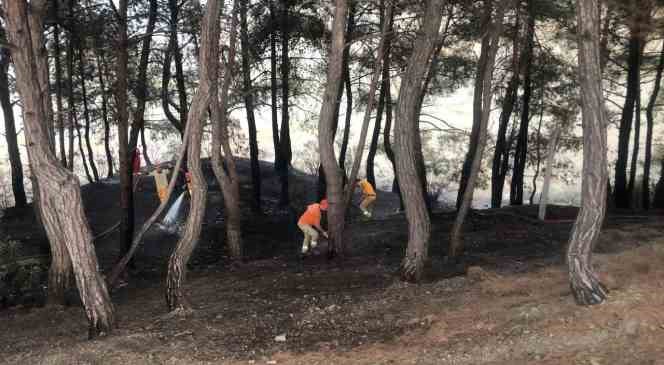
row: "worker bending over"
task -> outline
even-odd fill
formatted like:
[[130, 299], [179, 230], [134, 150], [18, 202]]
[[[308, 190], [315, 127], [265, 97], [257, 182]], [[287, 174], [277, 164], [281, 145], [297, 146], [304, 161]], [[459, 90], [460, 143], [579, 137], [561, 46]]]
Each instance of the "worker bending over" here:
[[362, 211], [365, 217], [370, 218], [372, 215], [372, 208], [374, 203], [376, 199], [376, 193], [371, 183], [366, 180], [368, 179], [357, 179], [356, 182], [357, 186], [361, 189], [362, 193], [362, 200], [360, 204], [360, 208]]
[[321, 216], [321, 211], [326, 211], [328, 208], [328, 204], [327, 199], [324, 199], [319, 203], [310, 204], [300, 218], [298, 222], [298, 227], [304, 233], [304, 238], [302, 248], [302, 254], [306, 254], [311, 249], [315, 248], [318, 242], [317, 242], [319, 235], [319, 230], [327, 239], [328, 235], [327, 232], [320, 226]]

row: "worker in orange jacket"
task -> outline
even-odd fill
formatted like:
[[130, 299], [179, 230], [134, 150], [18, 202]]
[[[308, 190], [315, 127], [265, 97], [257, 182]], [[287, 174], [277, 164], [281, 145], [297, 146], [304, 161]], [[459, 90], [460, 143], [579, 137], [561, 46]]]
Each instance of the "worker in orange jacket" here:
[[328, 236], [327, 232], [320, 226], [321, 216], [321, 211], [326, 211], [328, 208], [328, 203], [327, 199], [324, 199], [319, 203], [310, 204], [299, 219], [298, 226], [303, 233], [304, 237], [302, 248], [302, 254], [306, 254], [311, 249], [315, 248], [318, 242], [319, 232], [320, 231], [326, 239]]
[[376, 193], [371, 183], [366, 180], [368, 179], [357, 179], [356, 182], [357, 186], [361, 189], [362, 193], [362, 200], [360, 204], [360, 208], [362, 211], [365, 217], [370, 218], [372, 215], [372, 208], [374, 203], [376, 199]]

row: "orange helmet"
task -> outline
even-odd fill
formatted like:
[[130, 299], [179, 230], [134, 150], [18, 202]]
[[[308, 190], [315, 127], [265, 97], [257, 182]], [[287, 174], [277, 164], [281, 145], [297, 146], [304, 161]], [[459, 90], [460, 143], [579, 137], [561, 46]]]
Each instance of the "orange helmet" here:
[[320, 204], [320, 208], [325, 211], [326, 210], [328, 209], [329, 203], [328, 205], [328, 200], [326, 199], [322, 199], [324, 200], [321, 200]]

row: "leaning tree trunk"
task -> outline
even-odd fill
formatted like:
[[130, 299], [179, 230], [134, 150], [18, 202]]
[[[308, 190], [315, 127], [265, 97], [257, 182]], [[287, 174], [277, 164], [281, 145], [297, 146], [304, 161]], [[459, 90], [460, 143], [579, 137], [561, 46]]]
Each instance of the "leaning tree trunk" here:
[[0, 50], [0, 105], [2, 108], [5, 125], [4, 133], [6, 138], [12, 181], [12, 188], [14, 199], [14, 207], [21, 208], [27, 206], [27, 200], [24, 187], [23, 176], [23, 169], [20, 156], [15, 125], [15, 121], [10, 98], [8, 71], [10, 60], [9, 50], [4, 48]]
[[99, 181], [99, 175], [98, 170], [95, 163], [94, 158], [92, 147], [90, 139], [90, 117], [85, 80], [84, 58], [83, 53], [84, 52], [83, 48], [79, 43], [79, 71], [83, 104], [84, 109], [85, 127], [85, 140], [86, 144], [88, 161], [94, 180], [95, 181]]
[[534, 204], [534, 198], [537, 192], [537, 180], [538, 180], [541, 168], [541, 131], [543, 119], [544, 111], [544, 83], [542, 83], [541, 92], [540, 109], [538, 126], [536, 136], [536, 162], [535, 171], [532, 178], [532, 187], [531, 193], [529, 197], [529, 204], [532, 205]]
[[[110, 332], [114, 324], [114, 310], [104, 281], [98, 270], [98, 264], [92, 243], [92, 235], [84, 213], [80, 191], [76, 177], [60, 165], [50, 147], [48, 127], [44, 120], [48, 115], [44, 108], [44, 96], [39, 85], [36, 66], [37, 58], [43, 56], [33, 51], [33, 42], [41, 44], [30, 39], [25, 14], [28, 14], [28, 4], [23, 0], [5, 1], [5, 8], [9, 42], [15, 46], [12, 55], [16, 69], [17, 87], [23, 101], [25, 132], [29, 158], [38, 183], [41, 210], [47, 234], [51, 242], [64, 241], [71, 259], [80, 295], [89, 323], [89, 336], [93, 337]], [[40, 17], [40, 13], [31, 13], [30, 17]]]
[[[339, 166], [342, 172], [343, 183], [345, 184], [347, 176], [345, 163], [348, 148], [353, 108], [353, 104], [352, 85], [350, 71], [350, 47], [344, 47], [343, 58], [343, 86], [345, 89], [346, 107], [344, 127], [339, 155]], [[345, 39], [348, 44], [352, 43], [352, 36], [354, 29], [356, 0], [349, 0], [348, 19], [346, 29]], [[337, 97], [337, 113], [336, 117], [338, 118], [339, 105], [340, 101], [340, 94]]]
[[406, 70], [403, 76], [396, 108], [395, 139], [395, 146], [396, 168], [401, 194], [404, 200], [409, 229], [409, 237], [405, 255], [401, 265], [401, 277], [407, 281], [419, 281], [422, 276], [425, 263], [428, 257], [428, 248], [431, 225], [422, 187], [417, 174], [417, 159], [416, 152], [418, 114], [422, 91], [422, 82], [428, 69], [430, 57], [435, 45], [442, 18], [444, 0], [428, 0], [423, 15], [423, 22], [414, 45]]
[[597, 278], [592, 268], [591, 257], [593, 247], [599, 236], [606, 209], [607, 169], [607, 149], [606, 118], [600, 66], [598, 0], [576, 0], [579, 51], [578, 52], [578, 70], [581, 89], [583, 134], [583, 168], [581, 194], [581, 207], [572, 231], [567, 252], [571, 290], [578, 304], [585, 305], [599, 304], [605, 300], [607, 291]]
[[[68, 165], [68, 169], [73, 172], [75, 163], [74, 158], [75, 126], [74, 122], [75, 114], [73, 91], [73, 55], [74, 49], [73, 45], [74, 41], [72, 32], [70, 30], [67, 39], [66, 61], [68, 94], [67, 97], [68, 123], [68, 155], [67, 159]], [[73, 2], [70, 0], [68, 13], [71, 19], [73, 16]]]
[[510, 191], [510, 205], [523, 205], [524, 176], [527, 163], [528, 149], [528, 138], [530, 114], [530, 101], [532, 93], [532, 64], [534, 43], [535, 21], [533, 10], [533, 0], [528, 0], [528, 23], [526, 33], [526, 42], [523, 59], [524, 67], [524, 74], [523, 93], [521, 105], [522, 109], [521, 118], [515, 151], [514, 163]]
[[492, 81], [496, 55], [499, 46], [499, 42], [503, 27], [503, 20], [504, 4], [497, 4], [496, 18], [492, 20], [492, 3], [487, 1], [486, 6], [485, 22], [486, 32], [483, 38], [481, 51], [484, 56], [484, 62], [480, 62], [481, 69], [477, 73], [479, 81], [475, 82], [475, 87], [481, 90], [474, 93], [475, 97], [480, 99], [474, 99], [473, 118], [478, 127], [477, 145], [469, 148], [475, 150], [470, 167], [467, 183], [451, 232], [447, 259], [451, 262], [457, 260], [463, 249], [461, 238], [462, 229], [465, 218], [471, 206], [475, 187], [481, 165], [484, 149], [486, 145], [488, 122], [491, 110], [492, 96]]
[[217, 82], [216, 74], [219, 51], [219, 2], [215, 0], [208, 0], [201, 35], [201, 44], [199, 56], [199, 73], [200, 81], [198, 89], [193, 98], [187, 121], [187, 128], [190, 128], [189, 143], [187, 151], [188, 167], [192, 177], [191, 186], [191, 207], [184, 231], [169, 259], [166, 287], [166, 300], [170, 311], [186, 311], [190, 309], [182, 287], [186, 278], [187, 264], [200, 236], [201, 229], [205, 211], [207, 191], [207, 183], [201, 167], [200, 155], [203, 130], [203, 121], [210, 105], [212, 88], [214, 88]]
[[641, 44], [636, 25], [631, 31], [629, 43], [628, 73], [627, 80], [627, 91], [623, 108], [619, 127], [618, 146], [618, 154], [615, 169], [614, 195], [617, 208], [629, 208], [630, 204], [630, 196], [627, 185], [627, 165], [629, 150], [629, 144], [637, 92], [639, 87], [638, 80], [639, 67], [638, 67]]
[[249, 136], [250, 158], [253, 194], [252, 205], [254, 211], [260, 212], [261, 208], [261, 177], [259, 159], [259, 151], [257, 137], [256, 122], [254, 112], [254, 91], [252, 85], [251, 75], [249, 42], [247, 20], [247, 10], [248, 0], [242, 0], [240, 11], [242, 68], [243, 80], [244, 101], [246, 111]]
[[344, 30], [346, 26], [348, 5], [346, 0], [335, 0], [335, 6], [332, 29], [332, 36], [330, 48], [326, 83], [318, 125], [318, 138], [321, 164], [325, 173], [327, 198], [329, 203], [328, 216], [328, 227], [330, 238], [329, 256], [343, 256], [345, 252], [343, 232], [345, 207], [344, 205], [342, 172], [337, 163], [334, 151], [334, 120], [335, 102], [339, 93], [343, 75], [343, 52], [345, 45], [345, 34]]
[[664, 42], [663, 42], [656, 73], [655, 82], [653, 89], [646, 111], [646, 124], [647, 122], [645, 152], [644, 169], [642, 186], [643, 202], [643, 208], [647, 210], [650, 208], [650, 173], [652, 161], [652, 144], [653, 134], [654, 114], [654, 110], [660, 89], [661, 85], [662, 74], [664, 69]]
[[551, 179], [553, 175], [553, 166], [555, 158], [555, 154], [557, 147], [559, 138], [562, 131], [562, 125], [557, 125], [549, 138], [547, 149], [547, 155], [545, 175], [542, 188], [542, 192], [540, 198], [538, 212], [538, 218], [541, 220], [545, 220], [546, 216], [546, 210], [549, 198], [550, 186]]
[[[243, 255], [243, 248], [241, 234], [241, 221], [239, 181], [235, 163], [230, 146], [228, 127], [228, 93], [235, 71], [236, 44], [238, 19], [237, 14], [238, 2], [243, 0], [235, 0], [233, 5], [228, 52], [228, 61], [224, 69], [221, 93], [218, 97], [218, 91], [216, 85], [212, 85], [211, 97], [212, 137], [212, 151], [211, 155], [213, 171], [220, 185], [224, 198], [226, 234], [229, 256], [233, 259], [241, 259]], [[223, 161], [220, 153], [223, 149]], [[213, 75], [217, 73], [215, 67]]]

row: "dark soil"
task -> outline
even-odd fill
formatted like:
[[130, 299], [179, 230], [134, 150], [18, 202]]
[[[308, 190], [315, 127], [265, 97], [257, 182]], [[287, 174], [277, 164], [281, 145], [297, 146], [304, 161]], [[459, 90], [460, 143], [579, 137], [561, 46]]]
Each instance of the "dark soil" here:
[[[609, 215], [595, 258], [598, 272], [612, 291], [607, 304], [587, 309], [575, 306], [569, 292], [563, 256], [576, 207], [551, 206], [548, 222], [537, 222], [535, 205], [472, 212], [465, 227], [464, 239], [466, 248], [463, 264], [451, 269], [441, 263], [454, 213], [437, 210], [432, 216], [431, 260], [424, 283], [417, 285], [400, 282], [397, 273], [407, 239], [407, 224], [403, 213], [394, 213], [399, 201], [390, 193], [380, 192], [374, 220], [366, 221], [351, 216], [346, 240], [350, 255], [344, 260], [327, 261], [324, 242], [310, 257], [299, 257], [301, 237], [294, 223], [306, 204], [313, 199], [315, 178], [293, 175], [294, 194], [298, 199], [290, 209], [277, 207], [278, 182], [266, 164], [264, 213], [257, 215], [246, 209], [243, 226], [247, 257], [244, 262], [231, 262], [225, 255], [221, 194], [212, 182], [204, 232], [191, 263], [186, 286], [195, 311], [175, 315], [166, 313], [162, 287], [166, 262], [178, 235], [152, 230], [139, 253], [128, 285], [113, 292], [120, 325], [108, 338], [87, 342], [85, 315], [72, 294], [72, 306], [56, 310], [40, 308], [38, 300], [0, 310], [0, 321], [4, 330], [0, 336], [0, 363], [96, 364], [172, 363], [291, 364], [483, 364], [607, 364], [658, 363], [664, 350], [664, 316], [659, 308], [664, 304], [662, 292], [664, 247], [662, 216], [622, 211]], [[115, 223], [117, 215], [117, 185], [104, 183], [84, 186], [84, 197], [92, 228], [97, 234]], [[30, 211], [6, 213], [0, 234], [21, 241], [26, 255], [49, 254], [42, 233], [36, 232]], [[139, 185], [137, 207], [139, 220], [144, 218], [158, 205], [151, 180], [143, 179]], [[118, 258], [117, 237], [113, 233], [95, 242], [103, 269], [107, 271]], [[249, 186], [245, 180], [242, 195], [248, 198]]]

